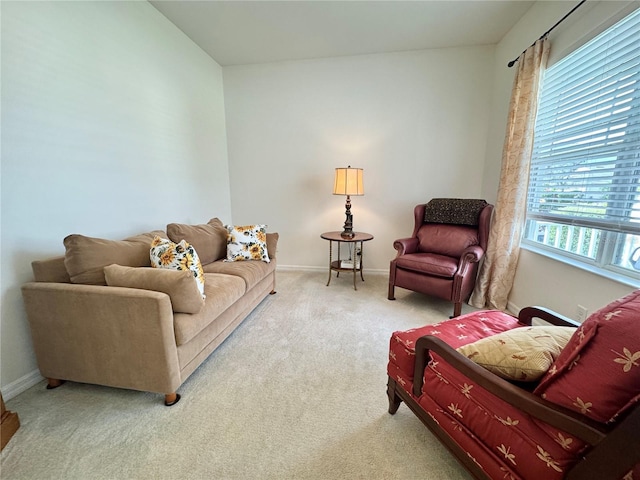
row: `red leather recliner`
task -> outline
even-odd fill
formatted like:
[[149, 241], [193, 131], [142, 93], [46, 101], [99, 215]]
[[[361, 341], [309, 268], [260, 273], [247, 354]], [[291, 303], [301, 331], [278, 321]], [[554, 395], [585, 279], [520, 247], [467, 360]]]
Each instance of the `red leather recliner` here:
[[415, 225], [412, 237], [395, 240], [393, 247], [398, 251], [396, 258], [390, 262], [389, 286], [388, 296], [389, 300], [395, 300], [395, 286], [449, 300], [454, 303], [453, 317], [460, 315], [462, 303], [468, 299], [475, 285], [479, 263], [486, 250], [493, 206], [484, 200], [435, 198], [426, 204], [418, 205], [414, 208]]

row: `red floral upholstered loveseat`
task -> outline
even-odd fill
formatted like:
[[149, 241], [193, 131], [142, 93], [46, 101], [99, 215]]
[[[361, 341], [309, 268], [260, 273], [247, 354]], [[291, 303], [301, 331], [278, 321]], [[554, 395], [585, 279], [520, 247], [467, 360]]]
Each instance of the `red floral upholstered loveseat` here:
[[563, 479], [640, 480], [640, 290], [605, 306], [580, 325], [545, 309], [534, 307], [524, 308], [517, 319], [500, 311], [479, 311], [425, 327], [393, 333], [390, 342], [388, 373], [389, 413], [395, 413], [403, 401], [477, 479], [559, 480]]

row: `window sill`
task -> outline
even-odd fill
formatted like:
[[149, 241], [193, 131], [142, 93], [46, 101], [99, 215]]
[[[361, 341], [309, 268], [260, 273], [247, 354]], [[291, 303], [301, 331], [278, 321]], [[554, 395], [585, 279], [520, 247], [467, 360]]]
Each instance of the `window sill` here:
[[640, 279], [636, 279], [623, 275], [617, 273], [611, 270], [594, 265], [591, 265], [557, 253], [547, 249], [539, 247], [530, 243], [521, 242], [521, 248], [539, 255], [543, 256], [588, 272], [634, 288], [640, 288]]

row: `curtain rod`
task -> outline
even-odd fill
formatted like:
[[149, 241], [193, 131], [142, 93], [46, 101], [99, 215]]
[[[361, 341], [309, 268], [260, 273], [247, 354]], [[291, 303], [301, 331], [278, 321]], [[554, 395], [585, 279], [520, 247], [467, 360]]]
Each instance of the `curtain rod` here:
[[[563, 17], [559, 21], [543, 34], [536, 41], [540, 40], [546, 36], [575, 11], [579, 7], [587, 1], [585, 0], [581, 0], [576, 6]], [[518, 57], [508, 63], [508, 67], [510, 68], [517, 62], [521, 55], [525, 53], [526, 48]], [[535, 44], [534, 42], [531, 46]]]

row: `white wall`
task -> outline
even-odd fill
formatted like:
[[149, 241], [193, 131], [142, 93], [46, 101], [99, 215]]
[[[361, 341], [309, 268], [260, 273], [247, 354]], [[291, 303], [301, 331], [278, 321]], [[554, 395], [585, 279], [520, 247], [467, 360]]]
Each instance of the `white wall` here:
[[166, 226], [170, 222], [201, 223], [214, 216], [231, 219], [221, 68], [147, 2], [1, 2], [1, 6], [2, 36], [2, 122], [1, 291], [2, 299], [0, 380], [4, 396], [19, 392], [36, 368], [19, 286], [32, 278], [30, 261], [64, 253], [62, 239], [71, 232], [114, 239]]
[[[575, 318], [578, 304], [587, 307], [590, 312], [621, 296], [631, 292], [633, 288], [522, 249], [514, 285], [510, 297], [510, 308], [514, 310], [530, 305], [544, 305], [564, 314]], [[483, 190], [486, 197], [497, 191], [503, 142], [510, 95], [515, 68], [507, 69], [507, 63], [516, 57], [571, 9], [577, 2], [545, 2], [536, 3], [496, 47], [492, 113], [487, 148]], [[636, 1], [618, 1], [586, 2], [550, 34], [551, 48], [549, 63], [550, 65], [587, 41], [639, 6], [640, 2]]]
[[412, 233], [414, 205], [439, 196], [478, 197], [481, 193], [493, 70], [493, 46], [445, 49], [288, 62], [224, 68], [224, 81], [233, 213], [234, 221], [240, 223], [268, 223], [271, 230], [281, 233], [278, 255], [278, 265], [325, 269], [328, 262], [328, 243], [320, 238], [321, 232], [339, 230], [343, 228], [345, 197], [332, 195], [334, 168], [349, 166], [364, 168], [365, 196], [351, 198], [355, 230], [372, 233], [376, 238], [364, 245], [366, 270], [388, 272], [389, 261], [395, 256], [392, 241]]

